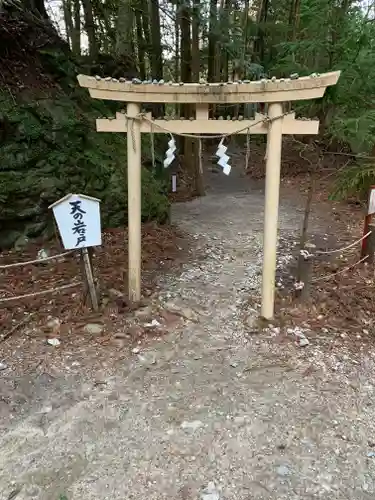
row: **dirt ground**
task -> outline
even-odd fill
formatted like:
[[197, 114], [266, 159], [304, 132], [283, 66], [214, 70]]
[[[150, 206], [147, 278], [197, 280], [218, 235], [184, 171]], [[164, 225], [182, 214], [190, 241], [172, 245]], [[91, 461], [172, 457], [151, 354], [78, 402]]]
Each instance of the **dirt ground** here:
[[[370, 331], [358, 333], [325, 327], [324, 317], [314, 329], [300, 325], [303, 336], [310, 341], [302, 348], [299, 332], [272, 324], [260, 330], [258, 322], [264, 192], [262, 182], [253, 182], [234, 166], [231, 177], [209, 172], [207, 197], [174, 205], [173, 221], [194, 240], [193, 255], [178, 271], [160, 274], [156, 288], [144, 309], [134, 312], [131, 320], [151, 333], [138, 339], [129, 336], [130, 322], [112, 332], [113, 342], [101, 343], [99, 363], [94, 363], [98, 347], [83, 346], [77, 359], [77, 344], [70, 348], [48, 347], [42, 364], [38, 361], [23, 374], [13, 368], [13, 358], [22, 358], [22, 345], [34, 341], [22, 329], [6, 341], [5, 369], [0, 372], [1, 415], [0, 440], [0, 498], [56, 500], [127, 499], [230, 500], [371, 499], [375, 493], [375, 426], [373, 416], [375, 401], [374, 371], [375, 353]], [[295, 187], [284, 187], [281, 198], [278, 275], [286, 274], [303, 214], [303, 197]], [[338, 243], [337, 222], [318, 201], [312, 213], [311, 237], [325, 241], [328, 246]]]

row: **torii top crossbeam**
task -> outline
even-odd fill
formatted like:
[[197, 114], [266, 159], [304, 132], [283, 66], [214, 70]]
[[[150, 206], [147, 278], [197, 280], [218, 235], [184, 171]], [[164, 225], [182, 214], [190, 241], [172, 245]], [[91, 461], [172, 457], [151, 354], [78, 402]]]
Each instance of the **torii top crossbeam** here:
[[327, 87], [336, 84], [340, 75], [340, 70], [320, 75], [313, 74], [309, 77], [263, 80], [246, 83], [174, 83], [135, 83], [109, 78], [92, 77], [83, 75], [78, 76], [79, 85], [89, 89], [91, 97], [101, 99], [142, 103], [223, 103], [282, 102], [286, 101], [305, 100], [322, 97]]

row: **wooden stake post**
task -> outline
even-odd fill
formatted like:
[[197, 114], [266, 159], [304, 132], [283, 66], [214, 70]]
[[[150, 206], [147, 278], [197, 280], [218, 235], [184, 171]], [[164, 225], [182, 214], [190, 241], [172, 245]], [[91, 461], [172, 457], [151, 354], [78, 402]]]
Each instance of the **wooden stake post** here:
[[[142, 133], [161, 133], [222, 136], [233, 134], [268, 134], [264, 228], [264, 245], [262, 295], [262, 305], [261, 314], [266, 319], [272, 319], [274, 312], [274, 298], [277, 240], [281, 153], [282, 135], [289, 134], [309, 135], [318, 133], [319, 122], [310, 120], [296, 120], [294, 113], [282, 114], [283, 102], [319, 98], [323, 96], [327, 86], [335, 85], [340, 75], [340, 71], [317, 75], [297, 79], [271, 80], [264, 80], [248, 83], [176, 84], [172, 83], [167, 85], [159, 84], [120, 82], [116, 79], [93, 77], [79, 75], [78, 80], [81, 86], [89, 89], [92, 98], [128, 102], [126, 114], [117, 112], [115, 119], [98, 119], [96, 123], [98, 132], [118, 132], [127, 133], [128, 143], [128, 212], [129, 234], [129, 296], [134, 302], [141, 298], [141, 142], [140, 138]], [[249, 103], [260, 103], [268, 103], [268, 115], [256, 113], [254, 120], [209, 120], [208, 115], [208, 104]], [[192, 103], [196, 105], [196, 118], [192, 120], [165, 120], [155, 119], [149, 114], [140, 114], [140, 103], [164, 103], [185, 104]]]
[[[366, 262], [373, 263], [374, 258], [375, 244], [375, 235], [373, 232], [375, 228], [373, 221], [375, 214], [375, 186], [370, 186], [370, 189], [368, 199], [368, 208], [367, 213], [365, 217], [364, 228], [363, 234], [364, 238], [362, 242], [361, 253], [361, 259], [367, 256]], [[365, 237], [370, 231], [372, 233]]]
[[91, 306], [96, 313], [99, 309], [99, 306], [92, 267], [92, 265], [89, 253], [88, 248], [82, 248], [82, 257], [84, 272], [84, 277], [88, 292], [90, 296]]

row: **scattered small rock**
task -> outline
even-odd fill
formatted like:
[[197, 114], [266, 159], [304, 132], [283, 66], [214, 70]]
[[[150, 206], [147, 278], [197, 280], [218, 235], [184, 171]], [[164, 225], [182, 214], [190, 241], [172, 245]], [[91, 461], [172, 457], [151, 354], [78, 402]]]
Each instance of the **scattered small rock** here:
[[138, 355], [138, 358], [141, 363], [146, 366], [153, 365], [155, 365], [157, 361], [156, 362], [156, 357], [155, 353], [151, 352], [147, 352], [149, 353], [145, 353], [145, 355], [141, 354]]
[[181, 307], [171, 302], [167, 302], [164, 307], [169, 311], [191, 321], [196, 322], [198, 322], [198, 316], [191, 308], [185, 307]]
[[281, 466], [277, 467], [276, 471], [279, 476], [283, 476], [284, 477], [290, 475], [290, 470], [288, 466], [284, 465], [279, 465]]
[[154, 319], [149, 323], [145, 323], [144, 326], [148, 328], [156, 328], [160, 326], [161, 326], [160, 322], [155, 319]]
[[147, 306], [143, 308], [141, 308], [139, 309], [134, 312], [134, 315], [139, 318], [143, 318], [152, 314], [152, 310], [151, 306]]
[[160, 313], [161, 317], [165, 320], [166, 326], [171, 326], [175, 325], [181, 320], [181, 316], [177, 315], [165, 310], [161, 310]]
[[4, 362], [0, 362], [0, 371], [6, 370], [8, 367], [8, 365]]
[[124, 294], [120, 291], [116, 289], [112, 288], [108, 290], [108, 294], [112, 297], [115, 298], [123, 298], [124, 296]]
[[136, 354], [140, 353], [140, 349], [139, 347], [135, 347], [132, 349], [132, 353], [135, 354]]
[[60, 340], [56, 338], [49, 338], [48, 340], [47, 338], [47, 343], [52, 346], [57, 347], [61, 344]]
[[309, 345], [309, 341], [306, 337], [302, 337], [298, 339], [298, 342], [297, 342], [300, 347], [304, 347], [308, 345]]
[[38, 497], [40, 494], [40, 489], [38, 486], [34, 485], [29, 485], [28, 487], [27, 485], [25, 492], [27, 496], [32, 497]]
[[52, 335], [56, 335], [60, 332], [61, 322], [59, 318], [50, 318], [46, 324], [46, 328], [51, 331]]
[[245, 319], [245, 325], [251, 329], [255, 329], [259, 324], [259, 313], [254, 309], [250, 309]]
[[48, 258], [48, 256], [49, 256], [47, 251], [43, 248], [39, 250], [37, 254], [37, 258], [38, 260], [42, 260]]
[[201, 500], [220, 500], [220, 496], [219, 492], [216, 487], [214, 482], [210, 481], [205, 489], [201, 495]]
[[246, 421], [246, 416], [238, 416], [234, 417], [234, 423], [238, 424], [239, 425], [243, 425]]
[[191, 430], [195, 431], [203, 426], [203, 422], [199, 420], [195, 420], [190, 422], [188, 421], [183, 421], [180, 426], [182, 429]]
[[100, 324], [93, 323], [89, 323], [85, 325], [83, 329], [85, 333], [92, 335], [100, 335], [103, 331], [104, 330], [104, 326]]

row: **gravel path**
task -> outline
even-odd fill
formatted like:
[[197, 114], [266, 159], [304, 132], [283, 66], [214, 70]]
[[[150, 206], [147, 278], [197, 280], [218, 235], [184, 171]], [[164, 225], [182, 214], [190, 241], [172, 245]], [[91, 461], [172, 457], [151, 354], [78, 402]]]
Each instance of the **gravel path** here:
[[[181, 275], [164, 277], [161, 283], [160, 300], [188, 309], [194, 321], [187, 321], [159, 341], [142, 348], [139, 355], [133, 354], [102, 384], [59, 381], [60, 389], [46, 390], [42, 404], [12, 425], [3, 421], [0, 436], [0, 498], [57, 500], [63, 496], [70, 500], [160, 500], [250, 500], [345, 499], [358, 500], [375, 498], [375, 429], [373, 416], [375, 400], [373, 352], [369, 348], [359, 359], [343, 349], [335, 354], [325, 346], [313, 341], [305, 348], [299, 347], [272, 329], [252, 336], [243, 316], [243, 304], [249, 295], [258, 295], [260, 285], [263, 193], [261, 188], [250, 186], [239, 176], [228, 181], [213, 174], [212, 189], [205, 198], [175, 206], [174, 219], [197, 240], [197, 257], [204, 251], [207, 257], [185, 266]], [[299, 207], [291, 201], [281, 200], [281, 235], [287, 240], [300, 223]], [[257, 298], [246, 312], [255, 318]]]

